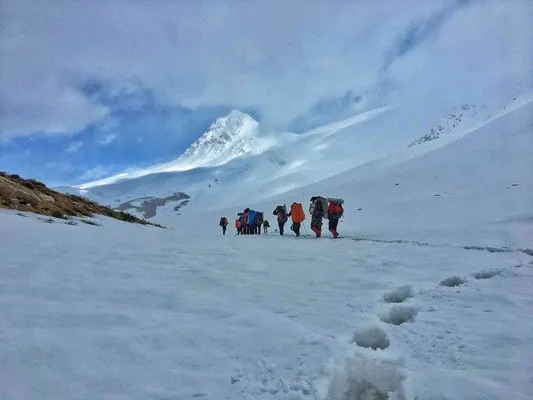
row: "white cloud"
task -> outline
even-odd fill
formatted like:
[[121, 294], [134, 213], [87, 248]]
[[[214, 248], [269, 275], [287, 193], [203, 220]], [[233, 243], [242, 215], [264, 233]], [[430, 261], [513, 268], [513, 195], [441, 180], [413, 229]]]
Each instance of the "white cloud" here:
[[79, 141], [72, 141], [69, 146], [66, 150], [67, 153], [73, 153], [79, 151], [83, 145], [83, 142]]
[[89, 169], [83, 173], [81, 177], [80, 176], [80, 180], [84, 181], [87, 180], [93, 180], [101, 178], [104, 176], [108, 175], [111, 171], [113, 167], [114, 166], [107, 166], [97, 165], [96, 167]]
[[[4, 27], [0, 37], [0, 57], [3, 63], [0, 78], [0, 103], [2, 107], [0, 136], [26, 134], [33, 131], [52, 132], [73, 132], [107, 117], [109, 110], [75, 91], [73, 84], [86, 77], [95, 77], [109, 83], [112, 91], [120, 92], [131, 87], [131, 82], [139, 82], [154, 93], [159, 101], [192, 106], [227, 104], [237, 107], [258, 106], [268, 121], [281, 124], [302, 112], [319, 99], [343, 94], [349, 88], [357, 93], [381, 85], [380, 90], [400, 89], [407, 95], [418, 79], [422, 83], [413, 89], [443, 94], [443, 84], [438, 80], [467, 82], [472, 91], [481, 90], [482, 79], [498, 79], [510, 73], [521, 73], [531, 60], [533, 1], [468, 3], [457, 7], [455, 2], [396, 1], [392, 2], [288, 2], [284, 1], [254, 2], [181, 2], [120, 1], [106, 2], [79, 1], [73, 2], [3, 1], [1, 22]], [[395, 58], [385, 72], [382, 68], [408, 30], [438, 14], [444, 9], [449, 11], [441, 29], [432, 30], [432, 26], [417, 31], [417, 45]]]
[[117, 137], [115, 134], [111, 134], [107, 135], [103, 138], [97, 141], [98, 144], [104, 145], [108, 145], [115, 141]]

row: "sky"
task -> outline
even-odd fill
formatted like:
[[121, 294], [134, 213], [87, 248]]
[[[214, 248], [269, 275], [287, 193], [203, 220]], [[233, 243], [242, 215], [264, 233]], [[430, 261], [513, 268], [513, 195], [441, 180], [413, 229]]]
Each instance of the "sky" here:
[[509, 90], [509, 95], [532, 82], [533, 2], [526, 0], [444, 1], [398, 0], [393, 2], [357, 1], [270, 1], [266, 2], [218, 1], [74, 1], [55, 0], [24, 2], [13, 0], [0, 0], [0, 170], [38, 178], [50, 184], [73, 184], [176, 158], [217, 118], [236, 108], [252, 114], [267, 129], [288, 129], [300, 131], [373, 106], [403, 103], [416, 105], [429, 102], [443, 108], [459, 103], [478, 102]]

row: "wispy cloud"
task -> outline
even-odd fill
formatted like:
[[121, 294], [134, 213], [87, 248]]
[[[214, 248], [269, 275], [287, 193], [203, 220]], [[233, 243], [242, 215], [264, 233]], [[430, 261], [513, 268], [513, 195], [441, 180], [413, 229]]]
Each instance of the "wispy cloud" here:
[[115, 134], [110, 134], [108, 135], [107, 135], [103, 138], [97, 141], [98, 144], [104, 145], [108, 145], [115, 141], [117, 137], [117, 135]]
[[[109, 116], [109, 106], [98, 97], [99, 82], [104, 82], [109, 99], [120, 94], [129, 107], [139, 107], [144, 100], [138, 93], [148, 88], [159, 102], [192, 107], [221, 104], [239, 108], [256, 106], [268, 121], [278, 124], [288, 121], [321, 99], [372, 86], [391, 42], [415, 21], [423, 20], [442, 8], [441, 2], [345, 2], [315, 1], [310, 3], [275, 1], [265, 3], [232, 1], [211, 3], [208, 8], [197, 2], [166, 2], [155, 5], [152, 1], [75, 2], [52, 2], [36, 0], [30, 4], [14, 0], [5, 0], [2, 5], [0, 48], [2, 71], [0, 78], [0, 94], [6, 113], [0, 131], [0, 135], [20, 135], [38, 132], [76, 132], [92, 124], [99, 123]], [[94, 77], [94, 85], [79, 85], [88, 78]]]
[[79, 179], [82, 181], [93, 180], [99, 179], [107, 175], [112, 171], [113, 167], [114, 166], [108, 166], [98, 165], [94, 167], [89, 169], [82, 174]]
[[78, 151], [82, 148], [83, 144], [83, 142], [79, 141], [73, 141], [67, 148], [65, 151], [68, 153], [73, 153]]
[[418, 45], [432, 36], [437, 34], [447, 19], [451, 17], [455, 12], [459, 11], [461, 7], [466, 5], [468, 1], [462, 0], [458, 0], [445, 5], [442, 9], [438, 10], [433, 14], [426, 17], [420, 20], [414, 20], [408, 25], [404, 31], [400, 33], [392, 44], [390, 49], [386, 54], [382, 70], [386, 70], [394, 60], [404, 56]]

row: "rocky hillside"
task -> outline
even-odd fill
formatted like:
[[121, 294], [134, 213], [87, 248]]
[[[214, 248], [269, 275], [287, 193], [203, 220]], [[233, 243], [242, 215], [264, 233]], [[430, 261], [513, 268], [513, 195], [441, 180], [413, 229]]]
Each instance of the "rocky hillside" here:
[[136, 217], [122, 211], [117, 211], [94, 202], [80, 196], [69, 194], [63, 194], [50, 189], [42, 183], [32, 179], [24, 179], [17, 175], [11, 175], [4, 172], [0, 172], [0, 208], [4, 208], [36, 213], [57, 218], [80, 217], [89, 217], [95, 214], [102, 215], [128, 222], [161, 227], [161, 226]]

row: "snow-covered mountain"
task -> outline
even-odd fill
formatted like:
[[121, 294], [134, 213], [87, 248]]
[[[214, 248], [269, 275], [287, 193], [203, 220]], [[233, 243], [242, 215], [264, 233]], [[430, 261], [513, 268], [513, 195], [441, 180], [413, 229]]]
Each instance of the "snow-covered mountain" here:
[[[348, 153], [357, 161], [396, 130], [411, 127], [401, 107], [387, 109], [321, 129], [288, 147], [269, 150], [288, 163], [273, 163], [265, 154], [232, 161], [220, 167], [146, 176], [99, 188], [105, 195], [120, 196], [147, 190], [191, 189], [191, 208], [183, 216], [170, 218], [164, 205], [156, 216], [175, 222], [173, 230], [134, 227], [99, 217], [99, 226], [67, 224], [62, 220], [42, 224], [33, 214], [0, 210], [0, 312], [2, 316], [0, 386], [1, 398], [216, 398], [254, 400], [440, 399], [445, 400], [512, 399], [529, 400], [533, 391], [533, 321], [531, 317], [533, 266], [533, 180], [533, 93], [520, 97], [474, 127], [407, 149], [408, 141], [392, 137], [403, 150], [387, 156], [366, 155], [371, 161], [340, 172], [337, 166], [350, 164]], [[343, 198], [345, 213], [339, 225], [340, 240], [329, 240], [327, 229], [320, 240], [309, 236], [309, 215], [303, 224], [304, 236], [270, 234], [258, 236], [235, 236], [233, 228], [223, 237], [217, 225], [220, 215], [233, 219], [244, 206], [264, 211], [272, 223], [274, 205], [299, 201], [307, 205], [314, 194]], [[281, 189], [290, 188], [272, 196], [266, 188]], [[212, 188], [188, 185], [211, 182]]]
[[224, 164], [238, 157], [262, 153], [272, 145], [271, 141], [258, 135], [258, 123], [247, 114], [234, 109], [231, 113], [224, 117], [218, 118], [199, 139], [197, 139], [176, 161], [167, 164], [164, 172], [186, 170], [202, 167], [212, 167]]
[[175, 160], [135, 171], [131, 171], [95, 181], [86, 183], [78, 186], [82, 189], [105, 185], [129, 179], [134, 179], [151, 174], [160, 173], [186, 171], [198, 168], [222, 165], [236, 158], [249, 156], [263, 153], [276, 143], [276, 139], [260, 133], [258, 128], [259, 124], [250, 115], [234, 109], [228, 115], [219, 118], [208, 128], [206, 132], [187, 148], [185, 152]]
[[[398, 105], [369, 110], [340, 121], [316, 128], [304, 134], [278, 133], [265, 134], [251, 117], [237, 110], [217, 120], [184, 154], [174, 161], [143, 170], [141, 175], [130, 174], [119, 181], [120, 176], [82, 186], [83, 194], [111, 206], [137, 213], [141, 204], [135, 203], [135, 207], [125, 208], [139, 199], [150, 199], [151, 204], [160, 204], [153, 217], [158, 223], [169, 224], [169, 219], [199, 210], [212, 210], [235, 204], [244, 204], [271, 197], [332, 177], [340, 173], [373, 161], [383, 159], [385, 164], [393, 162], [399, 153], [402, 157], [414, 157], [458, 139], [521, 102], [516, 97], [493, 102], [491, 106], [468, 104], [450, 110]], [[162, 199], [177, 199], [176, 193], [183, 193], [190, 197], [187, 202]]]

